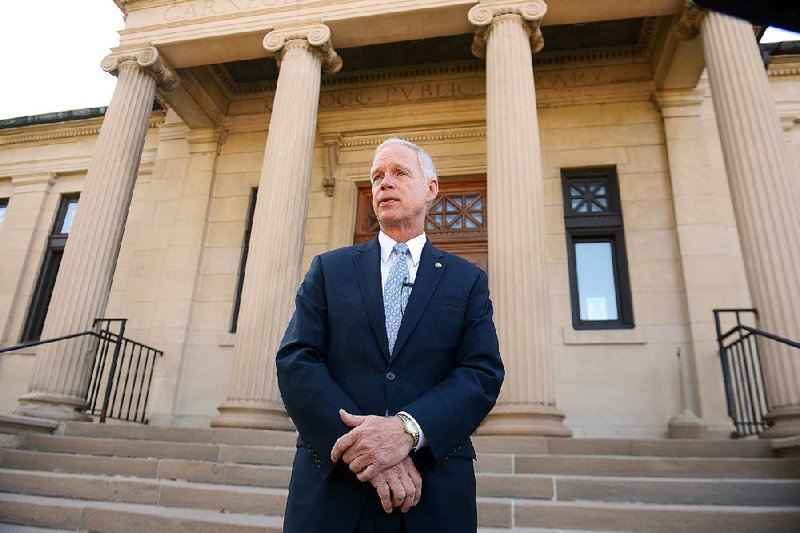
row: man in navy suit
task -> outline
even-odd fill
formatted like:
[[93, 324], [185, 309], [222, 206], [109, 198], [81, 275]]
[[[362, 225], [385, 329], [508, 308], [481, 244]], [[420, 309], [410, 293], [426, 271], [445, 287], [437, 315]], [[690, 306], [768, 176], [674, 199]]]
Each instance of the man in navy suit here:
[[477, 530], [474, 449], [469, 437], [495, 404], [504, 375], [492, 313], [486, 273], [467, 261], [434, 248], [424, 234], [426, 212], [438, 193], [438, 180], [431, 157], [417, 145], [392, 137], [377, 148], [371, 170], [373, 207], [382, 228], [377, 238], [362, 245], [339, 249], [315, 257], [298, 292], [295, 311], [277, 354], [278, 381], [285, 406], [299, 432], [284, 522], [285, 532], [467, 532]]

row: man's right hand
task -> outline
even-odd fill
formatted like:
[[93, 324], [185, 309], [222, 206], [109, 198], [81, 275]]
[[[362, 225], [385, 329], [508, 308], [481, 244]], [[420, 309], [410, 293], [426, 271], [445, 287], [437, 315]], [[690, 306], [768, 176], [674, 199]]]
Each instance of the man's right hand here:
[[397, 507], [401, 507], [401, 512], [405, 513], [420, 502], [422, 480], [410, 456], [406, 456], [401, 462], [381, 472], [373, 477], [370, 482], [378, 493], [383, 509], [387, 514]]

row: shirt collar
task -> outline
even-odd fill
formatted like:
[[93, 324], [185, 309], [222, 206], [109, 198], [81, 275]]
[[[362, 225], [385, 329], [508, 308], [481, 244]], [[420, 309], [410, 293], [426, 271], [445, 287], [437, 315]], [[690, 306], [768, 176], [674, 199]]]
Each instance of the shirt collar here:
[[[406, 242], [412, 257], [412, 262], [414, 266], [418, 265], [421, 258], [421, 253], [427, 240], [425, 232], [413, 238]], [[386, 234], [381, 230], [378, 235], [378, 239], [381, 250], [381, 258], [384, 263], [388, 262], [394, 246], [397, 242]]]

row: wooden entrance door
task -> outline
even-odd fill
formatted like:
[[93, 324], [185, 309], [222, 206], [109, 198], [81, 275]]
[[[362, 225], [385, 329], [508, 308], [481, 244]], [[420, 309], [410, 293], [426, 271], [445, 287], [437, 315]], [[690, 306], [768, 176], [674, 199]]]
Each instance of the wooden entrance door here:
[[[427, 236], [437, 248], [461, 256], [488, 272], [486, 188], [486, 180], [474, 181], [440, 182], [440, 192], [426, 216], [426, 225], [425, 229]], [[356, 244], [364, 242], [375, 237], [380, 227], [372, 208], [371, 187], [363, 187], [359, 189], [356, 226], [354, 240]]]

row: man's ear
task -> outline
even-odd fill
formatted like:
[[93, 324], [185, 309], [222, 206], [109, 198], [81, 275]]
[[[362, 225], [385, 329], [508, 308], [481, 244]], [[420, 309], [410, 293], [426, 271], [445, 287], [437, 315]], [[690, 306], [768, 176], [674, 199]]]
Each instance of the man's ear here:
[[439, 190], [438, 179], [433, 177], [428, 183], [428, 187], [427, 202], [430, 203], [435, 199], [438, 194]]

